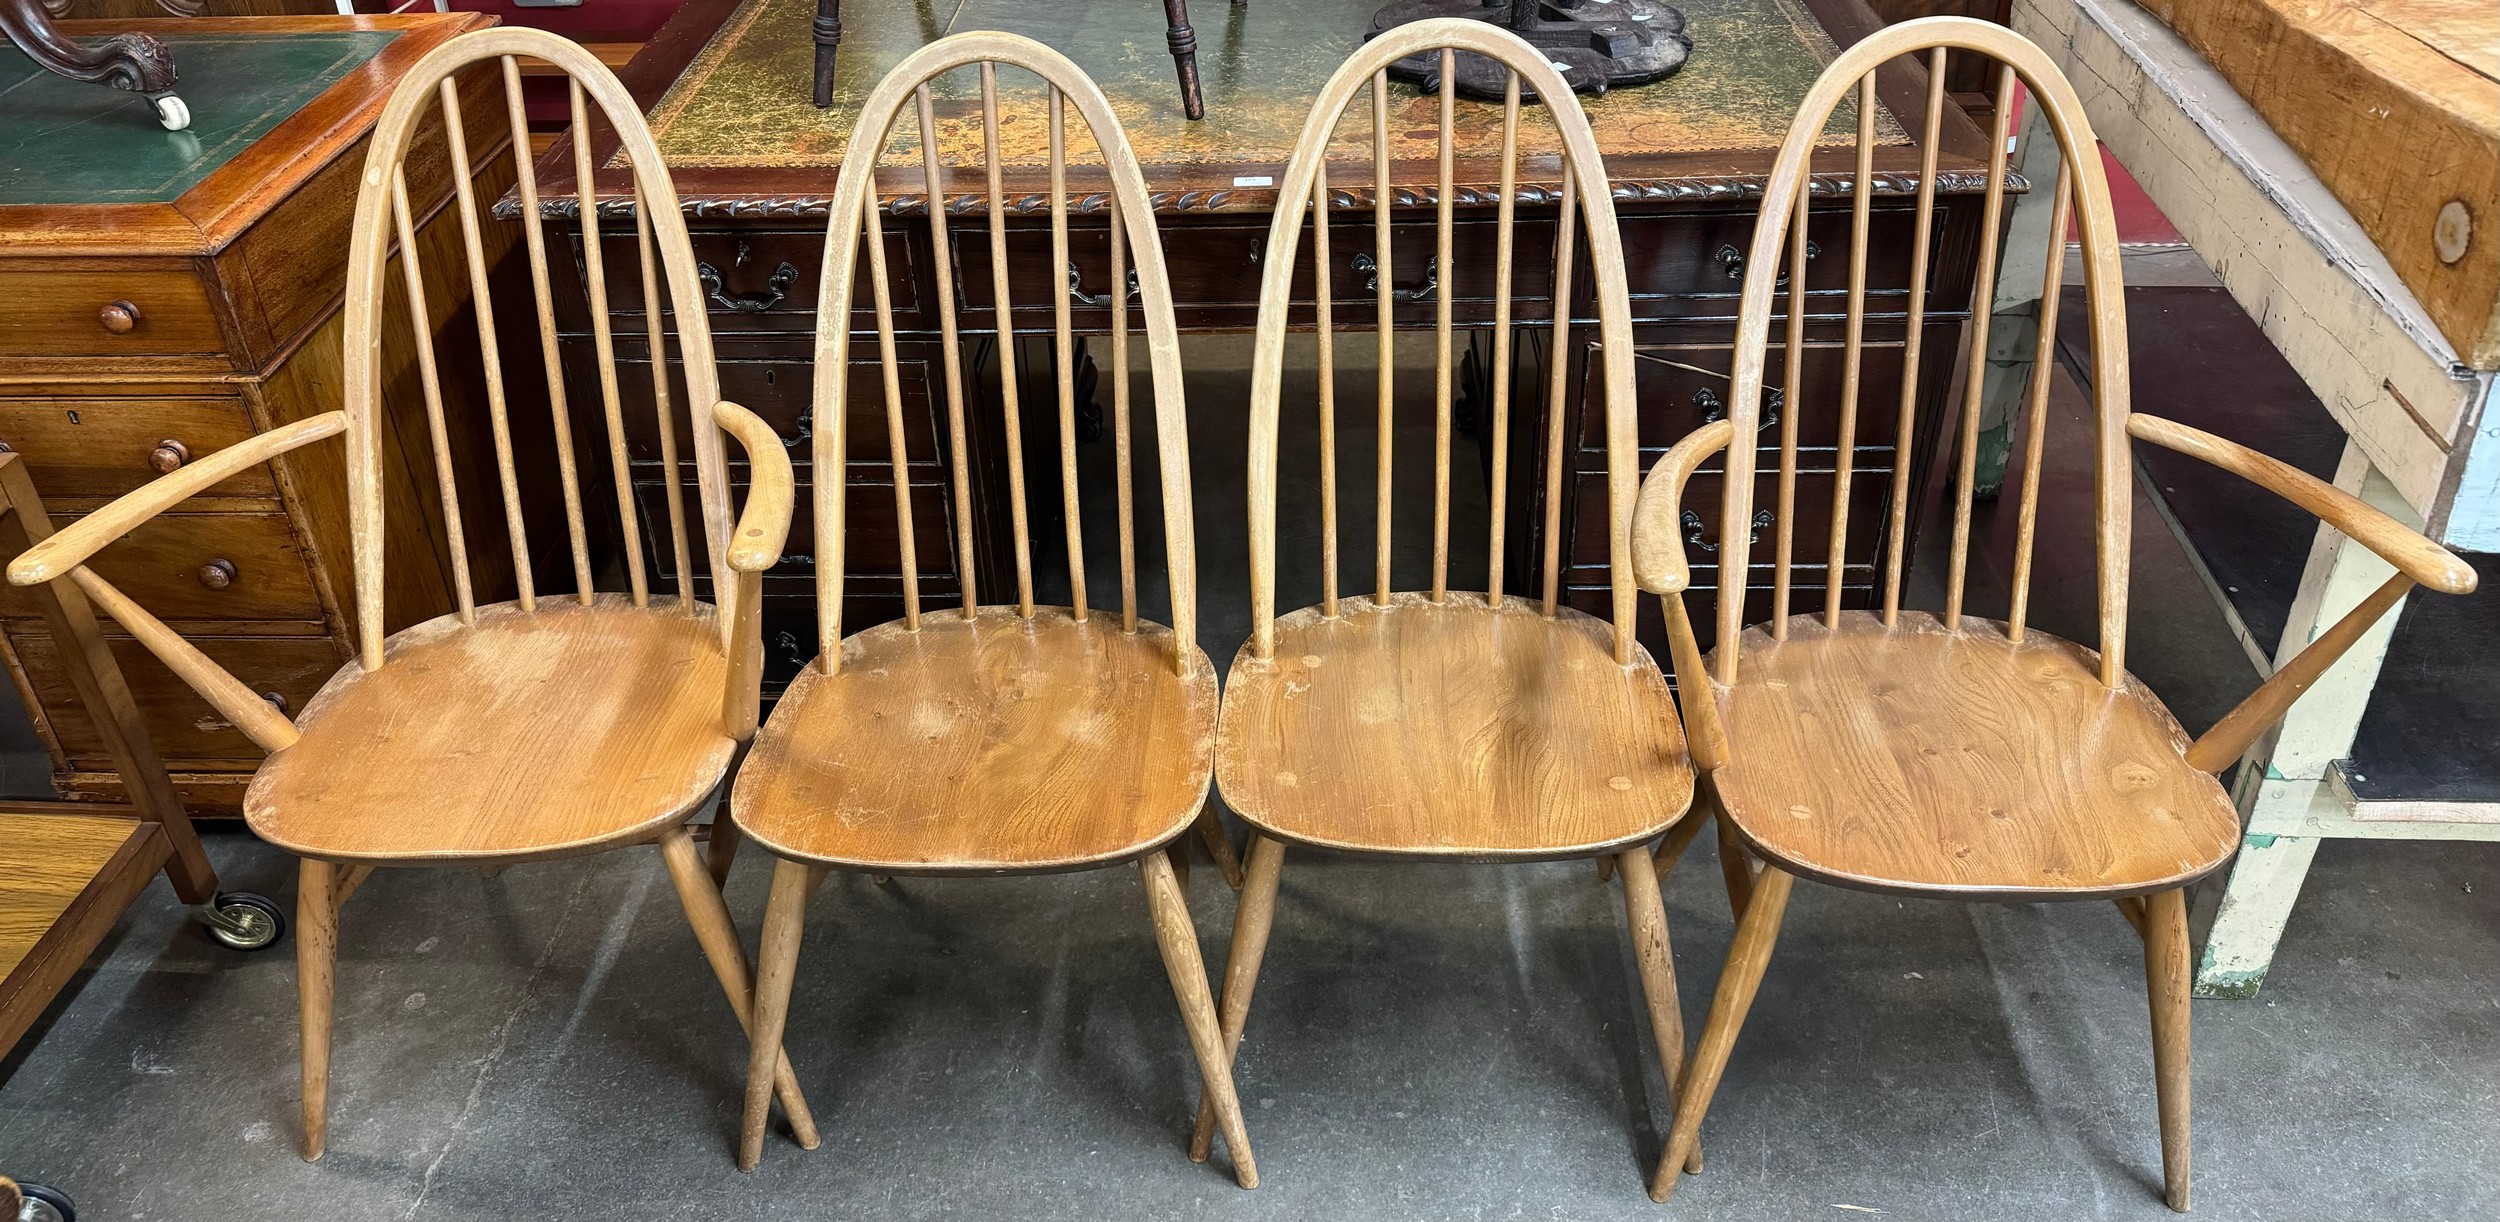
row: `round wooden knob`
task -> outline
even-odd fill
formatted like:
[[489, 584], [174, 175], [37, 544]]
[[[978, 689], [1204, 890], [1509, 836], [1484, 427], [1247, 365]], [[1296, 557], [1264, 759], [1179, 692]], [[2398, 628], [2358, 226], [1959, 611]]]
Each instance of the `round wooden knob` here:
[[211, 590], [223, 590], [228, 588], [239, 578], [239, 571], [232, 561], [221, 557], [213, 559], [205, 564], [198, 570], [197, 577], [202, 585]]
[[113, 335], [127, 335], [134, 331], [141, 320], [141, 312], [135, 304], [126, 300], [117, 300], [101, 308], [99, 312], [99, 320], [104, 329]]
[[150, 452], [149, 463], [152, 468], [161, 474], [174, 472], [189, 461], [191, 455], [186, 445], [177, 439], [168, 438], [160, 441]]

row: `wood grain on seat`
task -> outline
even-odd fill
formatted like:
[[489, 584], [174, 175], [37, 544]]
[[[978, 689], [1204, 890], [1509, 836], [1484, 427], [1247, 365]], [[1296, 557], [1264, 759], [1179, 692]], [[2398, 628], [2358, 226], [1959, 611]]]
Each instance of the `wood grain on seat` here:
[[993, 606], [969, 620], [953, 612], [924, 615], [916, 632], [895, 621], [845, 639], [838, 674], [811, 665], [790, 685], [739, 772], [731, 806], [743, 830], [782, 857], [889, 873], [982, 874], [1067, 870], [1119, 862], [1164, 844], [1189, 827], [1206, 798], [1218, 702], [1215, 672], [1202, 651], [1191, 649], [1188, 675], [1175, 673], [1171, 630], [1148, 622], [1125, 633], [1114, 615], [1078, 621], [1065, 609], [1040, 607], [1029, 621], [1012, 606]]
[[1611, 626], [1568, 608], [1547, 619], [1533, 602], [1509, 599], [1495, 609], [1480, 594], [1452, 593], [1439, 605], [1420, 594], [1397, 594], [1386, 610], [1370, 598], [1347, 598], [1333, 621], [1311, 607], [1276, 620], [1275, 658], [1262, 662], [1246, 647], [1232, 669], [1216, 757], [1222, 792], [1239, 815], [1285, 840], [1356, 851], [1459, 859], [1529, 859], [1589, 856], [1656, 836], [1685, 813], [1692, 797], [1693, 775], [1666, 682], [1643, 651], [1627, 666], [1615, 664]]
[[1713, 774], [1720, 800], [1749, 844], [1784, 868], [1801, 875], [1877, 890], [1984, 899], [2100, 898], [2160, 891], [2188, 883], [2222, 865], [2238, 845], [2240, 824], [2223, 786], [2182, 758], [2190, 740], [2156, 696], [2130, 675], [2118, 691], [2101, 686], [2096, 653], [2034, 629], [2016, 644], [1996, 622], [1967, 617], [1957, 633], [1928, 613], [1904, 611], [1895, 630], [1869, 612], [1844, 612], [1835, 631], [1815, 616], [1793, 617], [1784, 642], [1755, 627], [1743, 636], [1736, 684], [1720, 692], [1733, 758]]
[[726, 670], [715, 612], [705, 605], [690, 614], [673, 599], [654, 597], [644, 609], [611, 592], [586, 607], [569, 600], [544, 599], [529, 613], [510, 603], [479, 607], [472, 627], [449, 615], [398, 633], [385, 645], [385, 666], [369, 673], [351, 662], [329, 681], [296, 721], [301, 739], [269, 758], [246, 794], [245, 817], [261, 837], [301, 855], [332, 860], [539, 859], [647, 838], [702, 804], [725, 774], [734, 748], [720, 717]]

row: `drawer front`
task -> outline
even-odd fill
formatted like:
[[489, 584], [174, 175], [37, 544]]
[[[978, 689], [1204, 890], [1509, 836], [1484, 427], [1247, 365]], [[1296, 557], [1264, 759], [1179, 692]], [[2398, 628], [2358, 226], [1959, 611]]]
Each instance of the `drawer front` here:
[[[1723, 345], [1636, 345], [1634, 366], [1639, 438], [1644, 451], [1660, 453], [1706, 424], [1727, 417], [1732, 351]], [[1846, 345], [1808, 343], [1801, 364], [1803, 414], [1798, 417], [1800, 450], [1828, 450], [1837, 445], [1846, 357]], [[1899, 344], [1862, 347], [1856, 444], [1861, 447], [1890, 447], [1896, 442], [1904, 354]], [[1766, 358], [1765, 385], [1757, 433], [1759, 445], [1775, 462], [1789, 399], [1777, 383], [1784, 378], [1785, 345], [1771, 348]], [[1598, 344], [1583, 348], [1583, 385], [1590, 389], [1579, 427], [1582, 448], [1603, 452], [1607, 435], [1603, 393], [1604, 370]]]
[[[758, 230], [694, 231], [689, 235], [709, 307], [709, 321], [716, 335], [749, 332], [813, 332], [822, 280], [826, 231], [822, 225], [798, 230]], [[636, 236], [632, 226], [603, 218], [601, 234], [607, 283], [607, 305], [619, 336], [645, 334], [643, 290]], [[923, 278], [912, 243], [901, 227], [889, 227], [884, 236], [893, 314], [898, 330], [936, 329], [934, 320], [923, 321], [917, 291]], [[873, 331], [875, 318], [867, 254], [863, 250], [854, 282], [853, 327]]]
[[205, 286], [190, 269], [136, 267], [97, 261], [91, 265], [0, 270], [0, 351], [13, 356], [74, 357], [202, 356], [220, 354], [225, 348]]
[[[110, 647], [160, 754], [174, 770], [261, 759], [262, 751], [135, 640], [109, 636]], [[287, 715], [295, 717], [341, 664], [336, 648], [327, 637], [185, 637], [255, 692], [277, 694]], [[112, 765], [95, 726], [79, 700], [53, 641], [41, 625], [10, 624], [6, 633], [58, 743], [77, 769], [110, 769]]]
[[[167, 514], [147, 521], [98, 553], [89, 563], [92, 569], [153, 614], [168, 620], [273, 620], [320, 621], [325, 617], [305, 556], [294, 537], [286, 515], [275, 513]], [[37, 618], [41, 613], [32, 595], [13, 586], [0, 595], [0, 617]]]
[[[846, 572], [851, 579], [876, 576], [898, 577], [901, 570], [901, 539], [891, 483], [867, 482], [870, 470], [881, 481], [885, 470], [854, 468], [846, 485], [847, 547]], [[917, 483], [911, 489], [916, 562], [926, 597], [931, 580], [943, 575], [951, 582], [956, 568], [950, 502], [944, 485]], [[777, 589], [794, 581], [803, 588], [816, 577], [818, 547], [814, 527], [814, 486], [799, 483], [783, 560], [766, 574], [767, 583]], [[636, 489], [639, 512], [665, 530], [667, 503], [664, 484], [637, 480]], [[690, 546], [700, 566], [699, 514], [689, 485], [686, 495]], [[653, 584], [674, 583], [676, 574], [673, 554], [652, 557]], [[699, 583], [698, 593], [709, 596], [708, 587]], [[732, 502], [743, 505], [743, 491]]]
[[[1725, 486], [1724, 472], [1714, 469], [1698, 472], [1689, 482], [1679, 518], [1694, 587], [1717, 586], [1716, 572], [1725, 558], [1721, 529], [1720, 497]], [[1810, 563], [1819, 575], [1831, 540], [1831, 508], [1836, 475], [1829, 467], [1798, 472], [1791, 556], [1800, 572]], [[1843, 563], [1853, 568], [1873, 565], [1886, 531], [1885, 507], [1892, 482], [1890, 470], [1880, 465], [1853, 468], [1848, 542]], [[1602, 472], [1584, 472], [1576, 477], [1571, 561], [1576, 569], [1603, 570], [1608, 563], [1606, 478]], [[1778, 472], [1758, 472], [1749, 558], [1767, 584], [1777, 555]], [[1884, 463], [1888, 455], [1860, 453], [1860, 463]]]
[[[722, 396], [758, 414], [781, 436], [791, 460], [804, 470], [813, 460], [813, 366], [806, 358], [782, 357], [718, 360]], [[943, 368], [934, 343], [899, 344], [897, 368], [908, 462], [926, 469], [925, 479], [941, 479], [936, 438], [943, 407]], [[853, 360], [847, 393], [848, 449], [852, 462], [890, 465], [883, 364], [871, 356]], [[637, 463], [657, 463], [661, 455], [648, 361], [618, 360], [619, 399], [626, 425], [629, 456]], [[692, 472], [692, 425], [684, 405], [682, 362], [670, 361], [671, 407], [680, 459]], [[967, 370], [968, 422], [982, 411], [982, 393]], [[733, 440], [724, 442], [730, 462], [741, 463], [743, 452]]]
[[[166, 472], [248, 439], [254, 433], [243, 404], [235, 398], [57, 398], [0, 398], [0, 447], [21, 454], [38, 491], [52, 504], [75, 498], [110, 499], [128, 492]], [[279, 496], [271, 470], [263, 464], [212, 486], [203, 496], [274, 501]]]
[[[1176, 309], [1189, 325], [1248, 326], [1255, 322], [1266, 264], [1266, 225], [1165, 225], [1160, 234]], [[1071, 228], [1068, 263], [1053, 268], [1048, 223], [1023, 221], [1011, 226], [1008, 236], [1009, 290], [1019, 330], [1051, 328], [1058, 294], [1070, 295], [1074, 327], [1098, 333], [1107, 328], [1110, 285], [1109, 230], [1097, 224]], [[1431, 221], [1392, 223], [1391, 286], [1417, 299], [1398, 304], [1398, 319], [1412, 325], [1429, 325], [1438, 310], [1432, 288], [1448, 283], [1456, 320], [1480, 324], [1493, 318], [1498, 225], [1490, 220], [1455, 222], [1452, 235], [1454, 271], [1437, 267], [1437, 228]], [[1368, 324], [1376, 319], [1377, 245], [1368, 214], [1337, 214], [1331, 227], [1331, 296], [1339, 322]], [[1553, 223], [1524, 220], [1516, 223], [1512, 311], [1520, 322], [1551, 318]], [[986, 224], [956, 222], [948, 229], [960, 300], [966, 310], [993, 311], [995, 301]], [[1300, 244], [1291, 298], [1298, 304], [1315, 301], [1312, 241], [1307, 229]], [[994, 319], [966, 319], [967, 325], [995, 327]]]
[[[1619, 223], [1636, 316], [1734, 315], [1758, 213], [1746, 211], [1625, 215]], [[1870, 212], [1867, 281], [1871, 312], [1895, 312], [1904, 308], [1916, 225], [1915, 211], [1908, 208], [1878, 208]], [[1817, 210], [1809, 214], [1807, 285], [1813, 314], [1842, 314], [1846, 309], [1852, 217], [1846, 207]]]

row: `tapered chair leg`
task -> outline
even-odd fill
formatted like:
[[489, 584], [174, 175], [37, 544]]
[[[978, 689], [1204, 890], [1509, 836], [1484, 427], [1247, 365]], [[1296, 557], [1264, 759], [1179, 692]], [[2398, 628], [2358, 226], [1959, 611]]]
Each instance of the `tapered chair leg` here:
[[1241, 1188], [1256, 1188], [1258, 1175], [1230, 1071], [1230, 1061], [1209, 989], [1195, 929], [1166, 853], [1150, 852], [1139, 861], [1159, 947], [1200, 1067], [1204, 1090], [1213, 1103]]
[[1732, 913], [1740, 918], [1747, 909], [1756, 880], [1746, 849], [1734, 830], [1732, 821], [1722, 813], [1715, 818], [1722, 874]]
[[1694, 840], [1706, 819], [1705, 813], [1698, 808], [1690, 812], [1663, 836], [1651, 857], [1652, 871], [1655, 878], [1661, 885]]
[[[1238, 907], [1219, 1010], [1228, 1065], [1237, 1054], [1253, 993], [1271, 930], [1284, 853], [1283, 842], [1254, 835]], [[1188, 1152], [1192, 1161], [1204, 1161], [1209, 1155], [1216, 1116], [1212, 1092], [1202, 1099]]]
[[1243, 864], [1211, 804], [1202, 807], [1195, 824], [1195, 831], [1225, 878], [1229, 887], [1237, 892], [1243, 888], [1245, 878]]
[[[697, 856], [689, 830], [683, 824], [663, 834], [659, 843], [673, 883], [690, 924], [729, 1001], [742, 1031], [751, 1029], [752, 996], [748, 966], [725, 903]], [[789, 1118], [794, 1138], [803, 1149], [816, 1149], [820, 1143], [818, 1131], [785, 1054], [774, 1069], [775, 1093]]]
[[703, 855], [703, 864], [716, 890], [725, 887], [727, 877], [742, 839], [742, 833], [724, 805], [711, 823], [706, 849]]
[[1754, 999], [1778, 935], [1794, 879], [1774, 866], [1766, 868], [1755, 882], [1753, 895], [1744, 909], [1701, 1036], [1683, 1077], [1667, 1149], [1651, 1182], [1651, 1199], [1664, 1204], [1672, 1195], [1682, 1168], [1698, 1146], [1700, 1126], [1724, 1071], [1735, 1039]]
[[306, 858], [300, 862], [296, 924], [301, 1045], [302, 1153], [307, 1162], [320, 1159], [326, 1143], [326, 1103], [331, 1045], [338, 902], [334, 890], [335, 867], [329, 862]]
[[759, 951], [749, 1063], [737, 1161], [740, 1171], [751, 1171], [758, 1165], [777, 1071], [785, 1062], [781, 1053], [808, 896], [820, 874], [803, 863], [783, 859], [776, 864]]
[[[1626, 917], [1632, 936], [1657, 1050], [1662, 1064], [1671, 1107], [1680, 1094], [1679, 1085], [1685, 1057], [1683, 1020], [1673, 966], [1670, 935], [1661, 893], [1648, 849], [1636, 847], [1621, 854], [1618, 872], [1622, 879]], [[1696, 1144], [1685, 1161], [1685, 1171], [1695, 1173], [1701, 1171], [1701, 1151]]]
[[2190, 1085], [2191, 1074], [2190, 1007], [2192, 976], [2184, 889], [2176, 889], [2146, 898], [2146, 963], [2166, 1201], [2171, 1209], [2185, 1213], [2191, 1208]]

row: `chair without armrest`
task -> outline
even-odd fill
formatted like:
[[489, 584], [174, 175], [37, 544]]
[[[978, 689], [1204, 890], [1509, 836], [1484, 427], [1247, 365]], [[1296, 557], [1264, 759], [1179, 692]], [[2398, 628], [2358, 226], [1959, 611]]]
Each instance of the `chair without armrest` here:
[[[1785, 240], [1793, 286], [1803, 286], [1805, 205], [1815, 144], [1836, 107], [1855, 94], [1858, 122], [1844, 376], [1828, 562], [1837, 570], [1848, 538], [1848, 488], [1865, 317], [1865, 265], [1877, 68], [1896, 57], [1924, 54], [1928, 105], [1911, 284], [1926, 284], [1947, 51], [1981, 54], [1999, 63], [1990, 170], [1958, 447], [1945, 606], [1937, 614], [1902, 607], [1906, 497], [1890, 505], [1880, 611], [1843, 610], [1836, 580], [1819, 614], [1790, 614], [1792, 543], [1798, 448], [1795, 409], [1781, 419], [1772, 619], [1744, 630], [1747, 564], [1722, 564], [1715, 651], [1685, 691], [1697, 751], [1729, 850], [1761, 858], [1651, 1193], [1667, 1200], [1760, 984], [1795, 877], [1901, 895], [1978, 900], [2112, 899], [2144, 939], [2166, 1201], [2180, 1212], [2190, 1206], [2188, 954], [2184, 888], [2226, 864], [2240, 842], [2237, 812], [2213, 774], [2230, 769], [2310, 683], [2417, 582], [2450, 593], [2473, 589], [2475, 574], [2446, 550], [2316, 478], [2215, 436], [2131, 410], [2119, 254], [2105, 172], [2077, 94], [2040, 49], [2004, 28], [1964, 18], [1929, 18], [1883, 28], [1840, 55], [1805, 99], [1775, 164], [1746, 266], [1729, 420], [1697, 432], [1658, 461], [1641, 493], [1632, 546], [1642, 588], [1663, 597], [1679, 659], [1698, 652], [1682, 609], [1686, 564], [1675, 527], [1686, 482], [1703, 462], [1724, 454], [1723, 529], [1752, 518], [1757, 451], [1729, 439], [1753, 436], [1761, 405], [1773, 300]], [[2157, 697], [2125, 670], [2133, 438], [2197, 456], [2284, 495], [2385, 557], [2399, 572], [2283, 667], [2203, 737], [2192, 743]], [[2048, 120], [2064, 164], [2049, 215], [2078, 218], [2091, 334], [2097, 651], [2028, 627], [2062, 259], [2046, 258], [2038, 353], [2027, 389], [2025, 471], [2017, 502], [2010, 610], [2001, 622], [1966, 609], [1981, 379], [2003, 201], [2009, 104], [2018, 78]], [[1912, 293], [1898, 429], [1911, 436], [1924, 292]], [[1786, 319], [1784, 402], [1796, 405], [1807, 306], [1791, 288]]]
[[[705, 309], [676, 195], [638, 110], [612, 73], [571, 40], [509, 26], [448, 41], [411, 67], [374, 127], [352, 231], [346, 295], [344, 405], [193, 461], [37, 543], [9, 565], [12, 583], [73, 583], [270, 754], [246, 793], [245, 815], [255, 833], [301, 857], [297, 918], [305, 1157], [324, 1152], [337, 913], [376, 867], [457, 863], [487, 868], [656, 842], [700, 943], [742, 1024], [749, 1018], [748, 968], [716, 886], [697, 857], [685, 821], [713, 795], [756, 725], [761, 571], [775, 562], [788, 525], [793, 473], [771, 429], [718, 395]], [[359, 653], [291, 720], [85, 565], [127, 531], [235, 473], [337, 436], [344, 441]], [[629, 591], [599, 593], [563, 372], [557, 364], [549, 266], [520, 90], [521, 59], [546, 61], [568, 76], [589, 292], [604, 301], [606, 272], [586, 137], [593, 112], [618, 131], [634, 171], [634, 205], [669, 522], [652, 546], [674, 556], [675, 596], [650, 591], [606, 311], [594, 311], [598, 382]], [[459, 265], [438, 272], [469, 277], [515, 600], [480, 604], [472, 579], [472, 542], [463, 529], [452, 432], [446, 423], [425, 253], [415, 239], [402, 165], [429, 139], [441, 139], [451, 160], [463, 248]], [[469, 135], [508, 124], [574, 585], [568, 596], [538, 594], [513, 438], [511, 394], [527, 384], [507, 385], [476, 180], [501, 168], [469, 157]], [[422, 404], [448, 555], [438, 558], [457, 610], [386, 636], [382, 432]], [[699, 575], [691, 559], [666, 365], [663, 278], [682, 355], [707, 566]], [[503, 79], [505, 108], [471, 128], [457, 78], [490, 62]], [[733, 522], [721, 431], [737, 436], [753, 469], [753, 491]], [[813, 1122], [784, 1062], [774, 1075], [800, 1144], [816, 1145]], [[409, 323], [404, 360], [386, 362], [384, 324], [395, 313]], [[698, 600], [698, 575], [722, 597], [722, 611]]]

